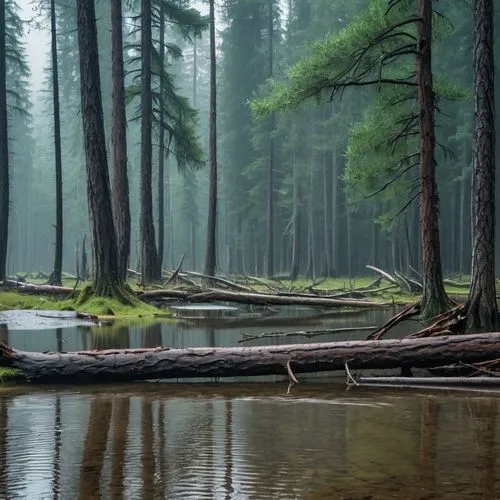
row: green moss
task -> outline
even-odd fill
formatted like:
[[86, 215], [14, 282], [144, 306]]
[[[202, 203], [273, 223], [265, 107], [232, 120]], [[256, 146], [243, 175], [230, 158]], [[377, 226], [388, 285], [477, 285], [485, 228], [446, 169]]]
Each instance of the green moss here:
[[90, 314], [111, 316], [144, 317], [164, 316], [168, 317], [169, 313], [163, 310], [147, 304], [134, 297], [129, 305], [121, 303], [118, 299], [96, 297], [92, 294], [73, 299], [66, 299], [60, 300], [53, 297], [22, 293], [15, 291], [0, 291], [0, 311], [19, 309], [60, 310], [85, 312]]
[[0, 383], [3, 383], [10, 380], [17, 380], [23, 377], [20, 371], [14, 368], [6, 367], [0, 367]]

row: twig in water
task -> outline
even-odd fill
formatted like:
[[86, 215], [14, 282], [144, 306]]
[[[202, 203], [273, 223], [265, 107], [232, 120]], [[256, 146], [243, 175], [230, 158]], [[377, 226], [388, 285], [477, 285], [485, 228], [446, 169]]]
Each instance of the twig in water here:
[[357, 387], [358, 383], [351, 374], [349, 368], [348, 369], [348, 364], [349, 363], [345, 362], [345, 369], [347, 377], [347, 386], [349, 387], [353, 385]]
[[291, 389], [294, 384], [299, 384], [299, 382], [297, 378], [294, 375], [291, 368], [290, 364], [290, 360], [289, 360], [286, 365], [287, 371], [289, 378], [289, 384], [287, 392], [287, 394], [289, 394]]

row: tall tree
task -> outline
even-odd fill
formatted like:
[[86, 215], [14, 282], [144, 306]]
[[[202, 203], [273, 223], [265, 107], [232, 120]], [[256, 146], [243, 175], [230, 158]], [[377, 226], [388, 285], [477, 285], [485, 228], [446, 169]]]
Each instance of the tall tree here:
[[112, 131], [111, 135], [113, 168], [112, 185], [112, 201], [114, 226], [116, 234], [118, 253], [118, 270], [121, 279], [125, 280], [127, 271], [130, 249], [130, 234], [131, 230], [127, 165], [126, 114], [124, 75], [122, 12], [122, 0], [111, 0], [112, 44]]
[[420, 134], [420, 180], [421, 184], [420, 207], [420, 226], [423, 264], [422, 266], [423, 276], [422, 317], [432, 317], [449, 308], [450, 302], [446, 294], [443, 281], [440, 251], [438, 210], [439, 203], [436, 180], [434, 105], [435, 94], [433, 89], [432, 74], [432, 0], [417, 0], [417, 13], [419, 20], [417, 27], [418, 50], [416, 71]]
[[497, 322], [497, 310], [495, 280], [495, 108], [494, 96], [493, 19], [494, 8], [493, 0], [476, 0], [474, 10], [474, 54], [473, 59], [474, 81], [474, 138], [472, 194], [473, 241], [471, 286], [467, 306], [468, 316], [470, 325], [478, 328], [493, 329]]
[[91, 228], [93, 259], [93, 292], [99, 296], [115, 296], [124, 299], [123, 280], [120, 276], [117, 259], [118, 255], [113, 220], [105, 140], [100, 80], [95, 8], [94, 0], [77, 0], [77, 24], [80, 64], [81, 108], [86, 158], [88, 204]]
[[[159, 51], [159, 64], [160, 70], [159, 81], [159, 140], [158, 163], [158, 267], [162, 268], [164, 252], [164, 228], [165, 224], [164, 199], [165, 157], [166, 153], [165, 146], [165, 128], [163, 124], [165, 120], [165, 104], [164, 100], [165, 76], [163, 69], [165, 66], [165, 7], [163, 3], [160, 6], [159, 24], [160, 34], [158, 53]], [[170, 200], [171, 194], [168, 199]]]
[[[269, 143], [268, 147], [269, 151], [267, 189], [267, 273], [268, 277], [273, 277], [274, 273], [274, 179], [274, 143], [272, 134], [274, 129], [274, 113], [271, 113], [269, 119]], [[268, 0], [268, 61], [268, 77], [270, 80], [273, 76], [273, 55], [274, 17], [274, 0]]]
[[55, 227], [56, 231], [55, 254], [53, 270], [49, 280], [52, 285], [62, 285], [63, 232], [63, 203], [62, 180], [61, 130], [60, 125], [60, 110], [59, 87], [58, 64], [57, 39], [57, 30], [55, 0], [50, 0], [51, 45], [53, 106], [55, 160], [56, 200], [56, 222]]
[[7, 105], [6, 68], [6, 33], [5, 10], [5, 0], [0, 0], [0, 281], [6, 280], [7, 276], [6, 268], [7, 260], [8, 227], [9, 219], [9, 159], [8, 136]]
[[214, 0], [209, 0], [210, 10], [209, 14], [210, 20], [210, 97], [209, 140], [209, 162], [210, 166], [209, 195], [207, 238], [204, 273], [209, 276], [214, 276], [216, 268], [216, 243], [217, 221], [217, 159], [216, 102], [216, 56], [215, 23], [215, 11]]
[[151, 79], [152, 47], [151, 0], [141, 0], [141, 111], [142, 115], [141, 122], [141, 207], [140, 222], [141, 244], [141, 267], [143, 283], [149, 283], [161, 280], [161, 273], [155, 239], [155, 230], [153, 220], [152, 183], [152, 100]]

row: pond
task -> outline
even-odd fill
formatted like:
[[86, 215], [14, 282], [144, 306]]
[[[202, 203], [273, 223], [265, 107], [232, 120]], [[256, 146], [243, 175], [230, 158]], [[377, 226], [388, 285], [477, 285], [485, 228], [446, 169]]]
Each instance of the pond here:
[[[93, 498], [154, 499], [388, 499], [393, 498], [416, 499], [489, 499], [498, 498], [499, 457], [498, 394], [494, 392], [461, 392], [357, 388], [346, 392], [343, 378], [314, 378], [303, 380], [287, 394], [287, 381], [283, 376], [247, 381], [188, 383], [146, 383], [69, 387], [7, 386], [0, 387], [0, 499], [89, 499]], [[235, 326], [233, 317], [203, 325], [203, 320], [114, 327], [78, 327], [37, 330], [2, 329], [2, 340], [25, 350], [69, 350], [108, 347], [132, 347], [166, 345], [173, 347], [238, 345], [242, 333], [259, 333], [379, 325], [392, 311], [368, 311], [358, 314], [315, 315], [307, 311], [293, 310], [270, 318], [248, 319]], [[298, 337], [260, 338], [242, 345], [365, 338], [367, 332], [352, 332], [305, 339]], [[420, 325], [402, 324], [396, 336]]]

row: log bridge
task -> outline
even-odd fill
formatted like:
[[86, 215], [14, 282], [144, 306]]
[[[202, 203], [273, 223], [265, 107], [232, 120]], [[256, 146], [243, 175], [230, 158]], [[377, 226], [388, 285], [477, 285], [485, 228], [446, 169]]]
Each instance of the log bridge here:
[[381, 369], [405, 367], [434, 367], [458, 363], [474, 363], [500, 358], [500, 332], [411, 339], [357, 341], [242, 347], [172, 349], [163, 347], [146, 349], [102, 350], [61, 353], [43, 353], [22, 351], [0, 344], [0, 365], [18, 368], [28, 381], [42, 383], [81, 383], [203, 377], [217, 377], [272, 375], [288, 375], [287, 365], [295, 374], [325, 371], [343, 370], [346, 362], [351, 369]]

